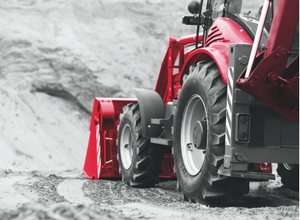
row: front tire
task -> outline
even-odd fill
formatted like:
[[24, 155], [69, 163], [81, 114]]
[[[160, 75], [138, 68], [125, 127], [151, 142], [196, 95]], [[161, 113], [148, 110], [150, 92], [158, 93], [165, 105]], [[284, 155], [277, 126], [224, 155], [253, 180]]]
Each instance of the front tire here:
[[131, 103], [123, 108], [123, 114], [120, 115], [120, 124], [118, 130], [118, 157], [120, 169], [120, 174], [122, 175], [122, 179], [130, 186], [145, 187], [151, 187], [159, 182], [159, 175], [161, 172], [161, 165], [163, 158], [163, 154], [161, 149], [158, 145], [151, 144], [149, 139], [142, 136], [141, 129], [141, 115], [138, 103]]
[[182, 191], [184, 199], [188, 201], [220, 206], [227, 205], [233, 201], [233, 196], [249, 193], [249, 180], [222, 177], [217, 174], [218, 170], [223, 163], [225, 148], [225, 125], [227, 88], [222, 80], [218, 69], [213, 61], [201, 61], [194, 69], [185, 82], [180, 93], [175, 117], [174, 138], [174, 152], [176, 171], [178, 182], [178, 188]]

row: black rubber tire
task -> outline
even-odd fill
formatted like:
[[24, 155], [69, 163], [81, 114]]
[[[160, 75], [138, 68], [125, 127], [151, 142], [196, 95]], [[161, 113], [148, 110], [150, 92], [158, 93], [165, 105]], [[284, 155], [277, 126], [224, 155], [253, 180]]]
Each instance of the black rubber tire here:
[[[162, 148], [154, 144], [151, 144], [149, 139], [142, 136], [141, 129], [141, 116], [139, 107], [138, 103], [131, 103], [123, 108], [123, 114], [120, 115], [120, 124], [118, 128], [118, 159], [120, 168], [120, 172], [122, 176], [122, 180], [126, 182], [129, 186], [144, 187], [151, 187], [159, 182], [159, 175], [161, 172], [161, 166], [163, 158]], [[129, 128], [130, 132], [132, 155], [131, 163], [130, 167], [125, 168], [122, 160], [121, 149], [122, 132], [125, 127]]]
[[[237, 196], [249, 193], [249, 181], [245, 179], [231, 178], [224, 177], [217, 174], [219, 168], [223, 163], [225, 151], [225, 133], [226, 107], [227, 87], [223, 82], [221, 78], [220, 73], [216, 65], [213, 61], [203, 61], [198, 63], [196, 67], [192, 69], [192, 73], [190, 73], [184, 84], [179, 96], [176, 115], [175, 114], [174, 135], [174, 152], [176, 173], [178, 181], [177, 186], [179, 190], [183, 193], [184, 200], [191, 202], [195, 202], [215, 206], [227, 206], [235, 203], [234, 200]], [[184, 110], [190, 99], [194, 95], [200, 96], [206, 109], [207, 119], [206, 118], [207, 128], [207, 135], [206, 150], [203, 164], [201, 169], [196, 175], [191, 175], [188, 171], [183, 159], [183, 155], [181, 147], [181, 129], [183, 118]]]
[[278, 164], [277, 171], [278, 175], [282, 178], [281, 179], [282, 184], [292, 190], [299, 191], [299, 165], [297, 164], [295, 164], [293, 168], [288, 169], [282, 164]]

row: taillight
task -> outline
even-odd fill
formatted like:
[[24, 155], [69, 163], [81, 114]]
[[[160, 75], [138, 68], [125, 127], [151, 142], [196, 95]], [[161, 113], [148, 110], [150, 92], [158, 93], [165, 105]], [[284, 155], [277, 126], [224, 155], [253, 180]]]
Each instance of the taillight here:
[[254, 166], [254, 170], [261, 171], [265, 173], [272, 173], [272, 164], [270, 163], [255, 163]]
[[250, 114], [238, 114], [236, 115], [237, 119], [237, 128], [236, 141], [244, 143], [249, 143], [250, 141]]

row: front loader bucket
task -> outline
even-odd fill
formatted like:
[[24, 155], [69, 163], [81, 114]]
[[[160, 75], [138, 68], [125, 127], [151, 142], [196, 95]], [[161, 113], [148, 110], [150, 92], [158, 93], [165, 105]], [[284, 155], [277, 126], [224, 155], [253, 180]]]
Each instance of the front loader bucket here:
[[132, 102], [136, 102], [138, 100], [134, 99], [99, 98], [95, 97], [94, 102], [93, 109], [90, 124], [90, 135], [83, 171], [85, 175], [88, 179], [99, 179], [100, 177], [107, 178], [120, 178], [119, 169], [119, 165], [117, 159], [117, 140], [118, 134], [117, 127], [119, 124], [119, 116], [122, 112], [123, 107], [128, 104]]

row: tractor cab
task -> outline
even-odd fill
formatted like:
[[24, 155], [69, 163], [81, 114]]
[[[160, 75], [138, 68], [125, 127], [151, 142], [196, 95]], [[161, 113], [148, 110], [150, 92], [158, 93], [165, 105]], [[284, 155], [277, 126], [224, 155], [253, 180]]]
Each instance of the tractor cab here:
[[[205, 3], [201, 2], [193, 0], [188, 4], [188, 9], [192, 16], [184, 16], [181, 23], [188, 25], [193, 25], [197, 26], [197, 35], [199, 35], [200, 26], [203, 30], [203, 36], [204, 44], [201, 45], [204, 46], [205, 44], [206, 37], [214, 22], [220, 18], [228, 18], [232, 20], [236, 23], [241, 26], [242, 30], [246, 32], [250, 36], [253, 41], [258, 26], [258, 22], [261, 14], [263, 2], [261, 0], [245, 4], [244, 5], [242, 0], [209, 0]], [[264, 50], [271, 24], [274, 13], [275, 3], [272, 3], [268, 14], [266, 20], [265, 24], [265, 28], [263, 32], [259, 49], [260, 51]]]

